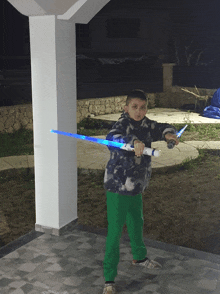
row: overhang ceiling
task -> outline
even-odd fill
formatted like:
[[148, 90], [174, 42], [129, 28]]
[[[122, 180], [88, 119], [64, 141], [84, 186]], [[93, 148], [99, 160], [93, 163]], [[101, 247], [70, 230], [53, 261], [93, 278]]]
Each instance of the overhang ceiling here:
[[111, 0], [6, 0], [12, 5], [22, 14], [29, 17], [32, 16], [37, 16], [56, 15], [58, 19], [68, 20], [74, 16], [74, 22], [87, 23]]

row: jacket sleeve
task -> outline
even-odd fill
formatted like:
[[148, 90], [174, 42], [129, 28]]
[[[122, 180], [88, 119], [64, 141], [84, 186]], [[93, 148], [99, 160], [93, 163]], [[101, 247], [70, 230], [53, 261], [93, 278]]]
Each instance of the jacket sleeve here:
[[151, 136], [153, 140], [153, 142], [157, 141], [161, 141], [164, 140], [165, 142], [165, 136], [167, 133], [176, 134], [177, 132], [176, 128], [173, 126], [169, 124], [163, 123], [159, 123], [155, 121], [151, 121], [151, 126], [150, 130]]
[[[126, 120], [127, 119], [119, 119], [113, 126], [111, 130], [107, 136], [106, 135], [106, 140], [123, 143], [125, 144], [129, 144], [133, 145], [134, 141], [138, 139], [135, 135], [131, 134], [125, 135], [130, 132], [127, 132], [127, 128], [129, 128], [129, 126]], [[108, 146], [109, 151], [110, 150], [114, 150], [114, 147]]]

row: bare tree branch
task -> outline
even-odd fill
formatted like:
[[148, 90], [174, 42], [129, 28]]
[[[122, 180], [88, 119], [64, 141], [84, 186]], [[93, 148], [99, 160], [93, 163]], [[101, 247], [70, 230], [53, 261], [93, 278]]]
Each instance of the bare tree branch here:
[[178, 50], [177, 45], [175, 40], [175, 52], [177, 63], [176, 61], [177, 65], [180, 65], [179, 55], [178, 54]]
[[[191, 94], [197, 97], [198, 98], [203, 99], [207, 101], [209, 97], [209, 95], [202, 96], [199, 94], [200, 95], [195, 94], [195, 93], [183, 88], [180, 89]], [[199, 92], [197, 88], [196, 88], [198, 92]]]
[[195, 84], [195, 88], [196, 88], [198, 94], [200, 94], [196, 86]]
[[204, 50], [200, 52], [197, 58], [196, 64], [197, 66], [202, 53], [204, 52]]

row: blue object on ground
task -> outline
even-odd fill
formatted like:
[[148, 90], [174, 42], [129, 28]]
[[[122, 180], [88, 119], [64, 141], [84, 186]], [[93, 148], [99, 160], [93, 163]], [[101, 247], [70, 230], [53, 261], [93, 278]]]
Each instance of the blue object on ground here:
[[206, 107], [203, 112], [203, 116], [205, 117], [217, 119], [220, 119], [220, 89], [219, 87], [215, 93], [214, 93], [212, 98], [211, 101], [211, 105]]
[[220, 108], [220, 88], [216, 89], [218, 90], [213, 94], [213, 96], [211, 100], [211, 104], [212, 106]]
[[203, 112], [203, 116], [205, 117], [217, 119], [220, 119], [220, 108], [212, 106], [209, 106], [205, 108]]

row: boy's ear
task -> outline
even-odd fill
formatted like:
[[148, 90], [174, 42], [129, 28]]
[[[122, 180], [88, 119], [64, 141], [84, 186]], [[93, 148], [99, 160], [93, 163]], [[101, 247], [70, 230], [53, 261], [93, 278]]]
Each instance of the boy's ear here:
[[128, 106], [125, 105], [124, 107], [124, 111], [127, 112], [128, 112]]

